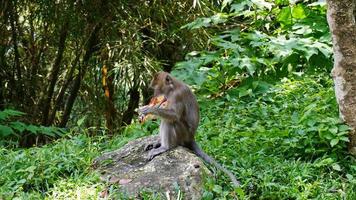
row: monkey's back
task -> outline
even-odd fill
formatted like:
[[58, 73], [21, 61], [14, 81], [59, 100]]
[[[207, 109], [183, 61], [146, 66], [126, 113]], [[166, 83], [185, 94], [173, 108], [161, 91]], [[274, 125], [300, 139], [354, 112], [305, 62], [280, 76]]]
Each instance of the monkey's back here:
[[184, 109], [183, 116], [184, 120], [187, 125], [190, 134], [194, 135], [196, 132], [199, 122], [199, 117], [200, 119], [199, 112], [199, 107], [195, 96], [191, 90], [187, 85], [183, 83], [184, 87], [183, 92], [184, 92], [183, 99], [182, 99], [184, 103]]

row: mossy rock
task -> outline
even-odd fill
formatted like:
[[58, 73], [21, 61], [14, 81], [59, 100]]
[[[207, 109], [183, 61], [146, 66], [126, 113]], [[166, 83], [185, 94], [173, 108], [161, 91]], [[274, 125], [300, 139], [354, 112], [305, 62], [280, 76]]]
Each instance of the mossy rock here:
[[101, 175], [102, 180], [119, 187], [119, 191], [126, 196], [133, 198], [139, 198], [143, 191], [149, 191], [155, 195], [175, 198], [179, 195], [183, 195], [185, 199], [201, 199], [203, 191], [203, 177], [212, 175], [201, 159], [187, 149], [182, 147], [175, 148], [156, 157], [151, 160], [147, 160], [148, 152], [144, 151], [144, 147], [148, 144], [158, 140], [158, 136], [150, 136], [138, 139], [128, 143], [120, 149], [106, 153], [95, 159], [93, 166]]

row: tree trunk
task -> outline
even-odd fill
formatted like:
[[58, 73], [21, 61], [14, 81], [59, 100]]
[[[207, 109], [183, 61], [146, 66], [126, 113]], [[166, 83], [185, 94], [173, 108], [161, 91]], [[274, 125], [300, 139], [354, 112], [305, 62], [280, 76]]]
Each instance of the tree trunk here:
[[352, 154], [356, 155], [356, 0], [327, 0], [328, 7], [327, 18], [331, 32], [333, 41], [334, 59], [334, 66], [332, 72], [333, 79], [335, 84], [335, 88], [336, 98], [339, 105], [340, 116], [343, 121], [351, 127], [351, 130], [349, 136], [350, 141], [349, 145], [349, 149]]
[[52, 112], [49, 117], [48, 124], [53, 124], [54, 122], [56, 113], [59, 109], [63, 103], [63, 98], [64, 100], [65, 93], [69, 85], [72, 81], [73, 79], [73, 75], [80, 58], [81, 53], [78, 51], [77, 55], [74, 61], [73, 62], [71, 67], [68, 73], [67, 77], [65, 81], [61, 87], [53, 106]]
[[131, 122], [133, 118], [135, 111], [139, 104], [140, 94], [137, 86], [134, 86], [130, 89], [129, 94], [130, 98], [129, 101], [128, 106], [124, 113], [123, 114], [122, 118], [122, 122], [121, 126], [125, 126], [131, 124]]
[[42, 123], [44, 125], [50, 125], [48, 122], [48, 117], [50, 110], [52, 97], [54, 92], [54, 89], [58, 79], [61, 63], [63, 56], [63, 55], [65, 48], [65, 42], [67, 37], [68, 27], [68, 21], [62, 25], [59, 41], [58, 50], [56, 58], [52, 68], [52, 70], [50, 78], [50, 84], [44, 102], [42, 116], [43, 114]]
[[[114, 105], [114, 101], [113, 97], [114, 95], [114, 91], [113, 76], [109, 76], [109, 71], [112, 70], [112, 65], [108, 63], [103, 65], [102, 70], [102, 87], [104, 91], [105, 100], [106, 102], [105, 106], [105, 110], [106, 126], [108, 130], [110, 135], [112, 135], [114, 130], [114, 127], [116, 119], [116, 109]], [[105, 60], [104, 63], [106, 62]]]
[[[44, 37], [40, 40], [38, 49], [39, 49], [37, 54], [33, 56], [35, 56], [33, 63], [31, 67], [31, 71], [30, 82], [31, 84], [29, 88], [30, 91], [29, 92], [30, 96], [33, 97], [40, 96], [35, 94], [37, 93], [36, 91], [38, 87], [39, 81], [39, 79], [37, 75], [38, 72], [40, 67], [40, 61], [42, 56], [45, 51], [45, 47], [48, 40], [48, 24], [43, 22], [44, 26], [44, 30], [43, 33]], [[35, 112], [37, 113], [37, 109]]]
[[101, 24], [97, 24], [89, 37], [86, 49], [86, 52], [83, 58], [83, 63], [79, 67], [79, 73], [76, 78], [72, 89], [68, 98], [67, 105], [66, 105], [62, 119], [59, 125], [59, 127], [65, 127], [69, 119], [70, 114], [79, 90], [80, 89], [81, 81], [84, 78], [89, 60], [91, 56], [94, 52], [98, 50], [99, 38], [98, 39], [99, 33], [100, 29], [101, 30], [102, 26]]
[[[1, 69], [0, 74], [0, 111], [4, 109], [5, 107], [5, 101], [4, 103], [5, 98], [4, 97], [5, 85], [4, 78], [5, 80], [5, 75]], [[3, 64], [1, 62], [0, 60], [0, 64]], [[0, 50], [1, 52], [1, 48]], [[1, 59], [1, 55], [0, 57]], [[0, 65], [2, 66], [4, 65]]]
[[[17, 95], [17, 99], [19, 100], [24, 98], [23, 94], [22, 83], [22, 73], [20, 63], [20, 56], [18, 48], [18, 30], [16, 25], [17, 17], [17, 12], [15, 2], [10, 1], [9, 8], [10, 24], [12, 35], [12, 40], [14, 51], [14, 63], [13, 68], [14, 66], [14, 71], [16, 71], [16, 87], [15, 85]], [[22, 104], [21, 102], [20, 105]]]
[[5, 85], [6, 79], [8, 79], [6, 72], [7, 69], [8, 71], [8, 67], [5, 54], [6, 54], [6, 50], [8, 45], [8, 38], [7, 34], [8, 30], [6, 29], [8, 18], [8, 2], [6, 1], [1, 1], [0, 4], [0, 20], [1, 18], [0, 25], [0, 35], [3, 37], [0, 37], [0, 67], [1, 65], [0, 74], [0, 110], [3, 110], [5, 107]]

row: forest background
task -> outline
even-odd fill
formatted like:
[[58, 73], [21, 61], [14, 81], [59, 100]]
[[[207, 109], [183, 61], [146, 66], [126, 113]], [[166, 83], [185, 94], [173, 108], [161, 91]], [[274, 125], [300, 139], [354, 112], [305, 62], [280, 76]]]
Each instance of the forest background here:
[[[226, 166], [241, 180], [241, 187], [233, 189], [226, 177], [219, 173], [218, 179], [207, 179], [204, 188], [204, 199], [233, 199], [237, 197], [247, 199], [356, 199], [356, 159], [348, 153], [348, 133], [350, 128], [341, 121], [330, 74], [333, 64], [331, 35], [326, 18], [326, 5], [325, 1], [302, 0], [298, 1], [278, 0], [169, 1], [161, 0], [152, 1], [66, 0], [49, 1], [45, 0], [2, 0], [0, 6], [0, 182], [0, 199], [96, 199], [105, 186], [91, 168], [93, 159], [103, 153], [115, 149], [136, 138], [157, 133], [159, 122], [151, 121], [144, 124], [138, 124], [136, 109], [139, 105], [145, 105], [153, 95], [148, 86], [153, 73], [160, 70], [167, 71], [191, 86], [200, 104], [201, 120], [196, 139], [204, 150]], [[151, 193], [142, 195], [148, 199], [161, 198]], [[118, 189], [110, 185], [111, 194]]]

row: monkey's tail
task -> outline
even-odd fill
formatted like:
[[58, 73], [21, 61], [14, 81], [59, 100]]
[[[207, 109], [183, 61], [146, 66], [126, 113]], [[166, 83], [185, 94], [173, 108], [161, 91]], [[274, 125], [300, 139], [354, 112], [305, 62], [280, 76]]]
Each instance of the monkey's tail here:
[[235, 187], [240, 186], [240, 183], [231, 172], [217, 162], [203, 151], [195, 141], [193, 141], [193, 142], [191, 145], [192, 148], [190, 149], [195, 152], [194, 153], [200, 157], [209, 164], [214, 166], [225, 173], [229, 176], [232, 182]]

